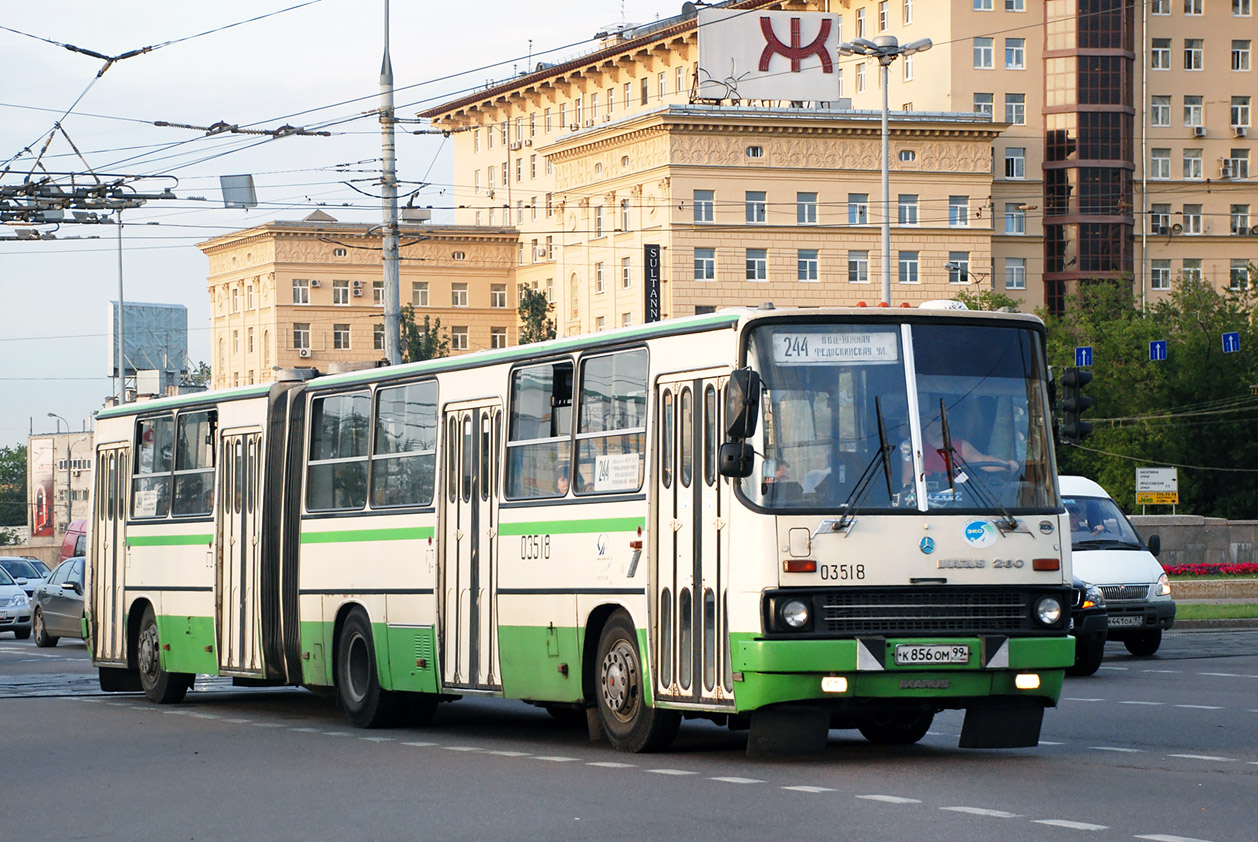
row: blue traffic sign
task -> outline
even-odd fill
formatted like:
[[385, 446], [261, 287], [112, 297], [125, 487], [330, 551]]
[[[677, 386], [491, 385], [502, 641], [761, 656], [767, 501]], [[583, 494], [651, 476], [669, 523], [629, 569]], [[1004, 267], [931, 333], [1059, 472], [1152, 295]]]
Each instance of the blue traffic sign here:
[[1150, 361], [1165, 361], [1167, 358], [1167, 340], [1156, 340], [1149, 343], [1149, 357]]
[[1227, 332], [1222, 334], [1222, 348], [1224, 353], [1231, 353], [1240, 351], [1240, 341], [1239, 332]]
[[1079, 367], [1092, 366], [1093, 346], [1080, 346], [1075, 348], [1075, 366]]

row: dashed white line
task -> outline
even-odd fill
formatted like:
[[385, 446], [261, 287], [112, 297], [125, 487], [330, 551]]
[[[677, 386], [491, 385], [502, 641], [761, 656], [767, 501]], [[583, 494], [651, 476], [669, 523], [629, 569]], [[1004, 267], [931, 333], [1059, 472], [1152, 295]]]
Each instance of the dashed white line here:
[[524, 757], [529, 756], [529, 753], [520, 751], [504, 750], [485, 750], [484, 753], [486, 754], [505, 757]]
[[403, 745], [414, 747], [427, 747], [438, 746], [439, 744], [434, 742], [416, 741], [403, 742]]
[[1101, 669], [1113, 671], [1127, 671], [1130, 669], [1127, 667], [1107, 665], [1099, 667]]
[[802, 792], [812, 794], [818, 794], [828, 792], [834, 792], [835, 790], [830, 788], [811, 786], [800, 785], [796, 786], [782, 786], [781, 789], [791, 791]]
[[1102, 702], [1106, 700], [1099, 698], [1081, 698], [1067, 697], [1062, 701], [1083, 702]]
[[258, 723], [253, 723], [254, 727], [269, 728], [275, 728], [286, 727], [284, 723], [268, 722], [256, 722]]
[[1123, 747], [1101, 746], [1090, 746], [1089, 750], [1103, 751], [1121, 753], [1144, 753], [1146, 750]]
[[192, 718], [211, 720], [217, 720], [222, 718], [219, 715], [206, 713], [198, 713], [194, 712], [189, 714]]
[[301, 733], [320, 733], [320, 729], [311, 727], [292, 727], [290, 730]]
[[1047, 820], [1032, 820], [1033, 823], [1069, 829], [1093, 831], [1099, 831], [1108, 830], [1107, 826], [1065, 820], [1049, 819]]
[[468, 746], [442, 746], [442, 749], [459, 752], [474, 752], [481, 751], [480, 747]]
[[941, 810], [957, 812], [990, 817], [1005, 818], [1019, 818], [1018, 814], [998, 810], [994, 810], [982, 808], [961, 806], [954, 806], [950, 807], [942, 807]]
[[1189, 754], [1171, 754], [1170, 757], [1184, 759], [1208, 761], [1219, 762], [1233, 762], [1235, 758], [1231, 758], [1220, 756]]
[[693, 771], [673, 769], [650, 769], [648, 770], [643, 770], [649, 773], [674, 776], [684, 776], [698, 774]]
[[1144, 673], [1167, 674], [1178, 674], [1183, 672], [1179, 670], [1161, 669], [1143, 669], [1140, 671]]
[[1040, 740], [1038, 745], [1043, 746], [1056, 746], [1065, 745], [1065, 743], [1058, 741]]
[[1207, 842], [1207, 840], [1172, 835], [1154, 834], [1148, 835], [1137, 835], [1133, 838], [1147, 840], [1149, 842]]
[[559, 756], [536, 756], [532, 759], [543, 761], [554, 762], [575, 762], [578, 758]]
[[1183, 704], [1177, 704], [1173, 706], [1177, 708], [1204, 710], [1224, 710], [1222, 706], [1203, 705]]
[[922, 803], [921, 800], [889, 795], [870, 794], [872, 795], [859, 795], [855, 798], [892, 804], [915, 804]]
[[1166, 704], [1163, 702], [1140, 700], [1126, 700], [1118, 702], [1121, 704], [1148, 706], [1162, 706]]
[[390, 742], [396, 741], [396, 738], [386, 737], [371, 736], [369, 737], [360, 737], [361, 740], [367, 741], [375, 743]]
[[1219, 673], [1211, 672], [1198, 673], [1202, 676], [1219, 677], [1230, 677], [1253, 678], [1258, 678], [1258, 676], [1247, 674]]
[[244, 718], [225, 718], [222, 722], [233, 724], [252, 724], [252, 720]]
[[325, 736], [332, 737], [350, 737], [355, 735], [347, 732], [335, 731], [321, 731], [320, 733]]
[[765, 783], [765, 780], [730, 776], [709, 777], [709, 780], [717, 781], [735, 784], [756, 784]]
[[589, 762], [585, 765], [604, 768], [636, 768], [635, 764], [626, 763], [611, 761], [601, 761], [597, 762]]

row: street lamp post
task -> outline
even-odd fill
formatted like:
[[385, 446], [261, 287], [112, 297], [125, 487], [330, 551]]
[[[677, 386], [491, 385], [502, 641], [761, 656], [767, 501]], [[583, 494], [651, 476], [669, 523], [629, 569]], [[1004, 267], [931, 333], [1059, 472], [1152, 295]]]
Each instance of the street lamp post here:
[[[70, 453], [70, 443], [67, 439], [66, 476], [66, 500], [67, 516], [66, 520], [67, 528], [71, 518], [71, 476]], [[70, 425], [63, 417], [53, 412], [48, 412], [47, 415], [57, 420], [57, 425], [56, 430], [60, 433], [60, 426], [63, 421], [65, 424], [67, 433], [70, 433]]]
[[840, 44], [838, 50], [841, 55], [856, 55], [876, 58], [880, 65], [881, 82], [883, 98], [881, 120], [881, 158], [882, 214], [881, 237], [882, 259], [882, 304], [890, 306], [890, 209], [889, 186], [889, 66], [898, 56], [908, 56], [929, 50], [933, 45], [929, 38], [920, 39], [901, 46], [894, 35], [878, 35], [872, 41], [861, 38]]

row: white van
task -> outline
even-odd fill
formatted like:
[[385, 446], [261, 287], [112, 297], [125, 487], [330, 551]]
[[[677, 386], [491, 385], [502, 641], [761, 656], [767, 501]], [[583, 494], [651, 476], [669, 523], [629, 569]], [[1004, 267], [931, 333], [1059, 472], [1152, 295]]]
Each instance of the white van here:
[[1159, 648], [1163, 631], [1172, 627], [1176, 611], [1167, 575], [1155, 557], [1160, 549], [1160, 539], [1153, 534], [1144, 542], [1117, 505], [1100, 485], [1083, 476], [1059, 476], [1061, 494], [1070, 518], [1073, 573], [1075, 577], [1099, 587], [1104, 595], [1108, 614], [1108, 639], [1121, 641], [1134, 656], [1151, 656]]

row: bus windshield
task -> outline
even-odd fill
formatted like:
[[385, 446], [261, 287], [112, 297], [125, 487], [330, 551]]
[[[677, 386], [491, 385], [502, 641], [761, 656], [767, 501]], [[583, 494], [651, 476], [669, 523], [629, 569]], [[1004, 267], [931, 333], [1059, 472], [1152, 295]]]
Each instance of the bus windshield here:
[[1039, 341], [1034, 331], [1008, 326], [941, 324], [888, 325], [874, 324], [771, 324], [752, 329], [747, 361], [763, 378], [762, 420], [754, 443], [758, 456], [756, 470], [740, 487], [750, 502], [768, 509], [922, 511], [935, 509], [1051, 511], [1056, 510]]

